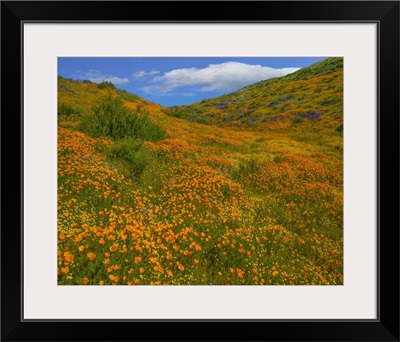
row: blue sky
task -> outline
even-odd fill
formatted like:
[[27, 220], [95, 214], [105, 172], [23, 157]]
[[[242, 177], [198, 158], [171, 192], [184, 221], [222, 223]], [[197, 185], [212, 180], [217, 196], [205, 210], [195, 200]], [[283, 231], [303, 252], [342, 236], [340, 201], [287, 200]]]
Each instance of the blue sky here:
[[289, 57], [276, 58], [268, 57], [264, 58], [260, 57], [163, 57], [124, 58], [70, 57], [58, 57], [58, 75], [77, 80], [89, 80], [96, 83], [107, 81], [114, 83], [117, 87], [156, 103], [166, 106], [189, 104], [231, 92], [253, 83], [270, 78], [283, 76], [322, 60], [327, 57], [301, 57], [297, 58]]

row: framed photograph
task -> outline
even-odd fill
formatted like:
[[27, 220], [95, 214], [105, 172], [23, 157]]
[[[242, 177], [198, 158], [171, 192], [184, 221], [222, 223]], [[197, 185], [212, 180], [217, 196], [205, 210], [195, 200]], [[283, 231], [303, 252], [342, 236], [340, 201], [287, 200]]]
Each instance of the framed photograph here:
[[399, 341], [399, 2], [358, 1], [156, 2], [126, 1], [121, 2], [5, 1], [1, 3], [2, 41], [2, 100], [1, 339], [5, 341], [96, 341], [155, 340]]

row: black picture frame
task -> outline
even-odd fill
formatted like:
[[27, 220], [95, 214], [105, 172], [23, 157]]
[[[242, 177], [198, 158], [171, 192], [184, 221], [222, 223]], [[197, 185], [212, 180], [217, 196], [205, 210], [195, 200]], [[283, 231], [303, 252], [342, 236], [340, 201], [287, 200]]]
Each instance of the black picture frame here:
[[[186, 1], [109, 1], [2, 1], [1, 9], [1, 184], [1, 341], [124, 341], [131, 340], [154, 341], [212, 341], [270, 341], [399, 341], [399, 1], [235, 1], [224, 2]], [[22, 28], [24, 22], [60, 22], [64, 21], [83, 22], [162, 22], [274, 22], [346, 22], [351, 23], [376, 22], [379, 28], [378, 47], [378, 175], [378, 277], [378, 320], [372, 320], [227, 320], [163, 320], [109, 321], [91, 320], [49, 321], [41, 320], [25, 321], [22, 316], [22, 280], [23, 168], [22, 157], [23, 153], [22, 72]]]

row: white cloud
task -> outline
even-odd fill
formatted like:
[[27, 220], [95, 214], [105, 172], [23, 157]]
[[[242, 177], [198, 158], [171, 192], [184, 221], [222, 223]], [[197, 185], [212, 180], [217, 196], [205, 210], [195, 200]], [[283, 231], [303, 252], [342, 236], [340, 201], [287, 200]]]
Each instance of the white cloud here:
[[282, 76], [299, 70], [301, 68], [286, 68], [278, 69], [257, 65], [253, 65], [237, 62], [227, 62], [219, 64], [211, 64], [202, 69], [194, 68], [187, 68], [177, 69], [164, 73], [164, 75], [154, 77], [151, 82], [154, 84], [143, 87], [142, 90], [149, 93], [160, 94], [168, 93], [180, 87], [195, 87], [201, 92], [205, 92], [217, 90], [224, 90], [229, 91], [238, 89], [245, 86], [259, 81]]
[[135, 78], [140, 78], [144, 77], [147, 73], [143, 70], [141, 71], [139, 71], [133, 74], [132, 77]]
[[139, 79], [143, 78], [147, 76], [153, 76], [160, 73], [159, 72], [159, 71], [153, 69], [152, 71], [148, 72], [147, 72], [143, 70], [136, 72], [131, 76], [135, 79]]
[[115, 85], [117, 85], [129, 83], [129, 80], [126, 78], [122, 78], [112, 75], [106, 74], [102, 74], [100, 71], [92, 69], [87, 72], [78, 76], [78, 78], [84, 80], [82, 79], [89, 80], [95, 83], [107, 82], [111, 82]]

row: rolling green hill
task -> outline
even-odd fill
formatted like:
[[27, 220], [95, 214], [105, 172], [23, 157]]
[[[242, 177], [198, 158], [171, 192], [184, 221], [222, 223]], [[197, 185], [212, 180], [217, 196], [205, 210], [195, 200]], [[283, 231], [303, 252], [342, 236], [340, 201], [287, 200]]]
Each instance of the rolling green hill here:
[[170, 108], [170, 115], [201, 123], [223, 126], [250, 127], [277, 129], [287, 128], [294, 129], [309, 129], [320, 131], [340, 129], [343, 119], [343, 58], [328, 58], [327, 59], [282, 77], [259, 82], [243, 88], [235, 92], [224, 95], [217, 98], [206, 100], [190, 105]]

